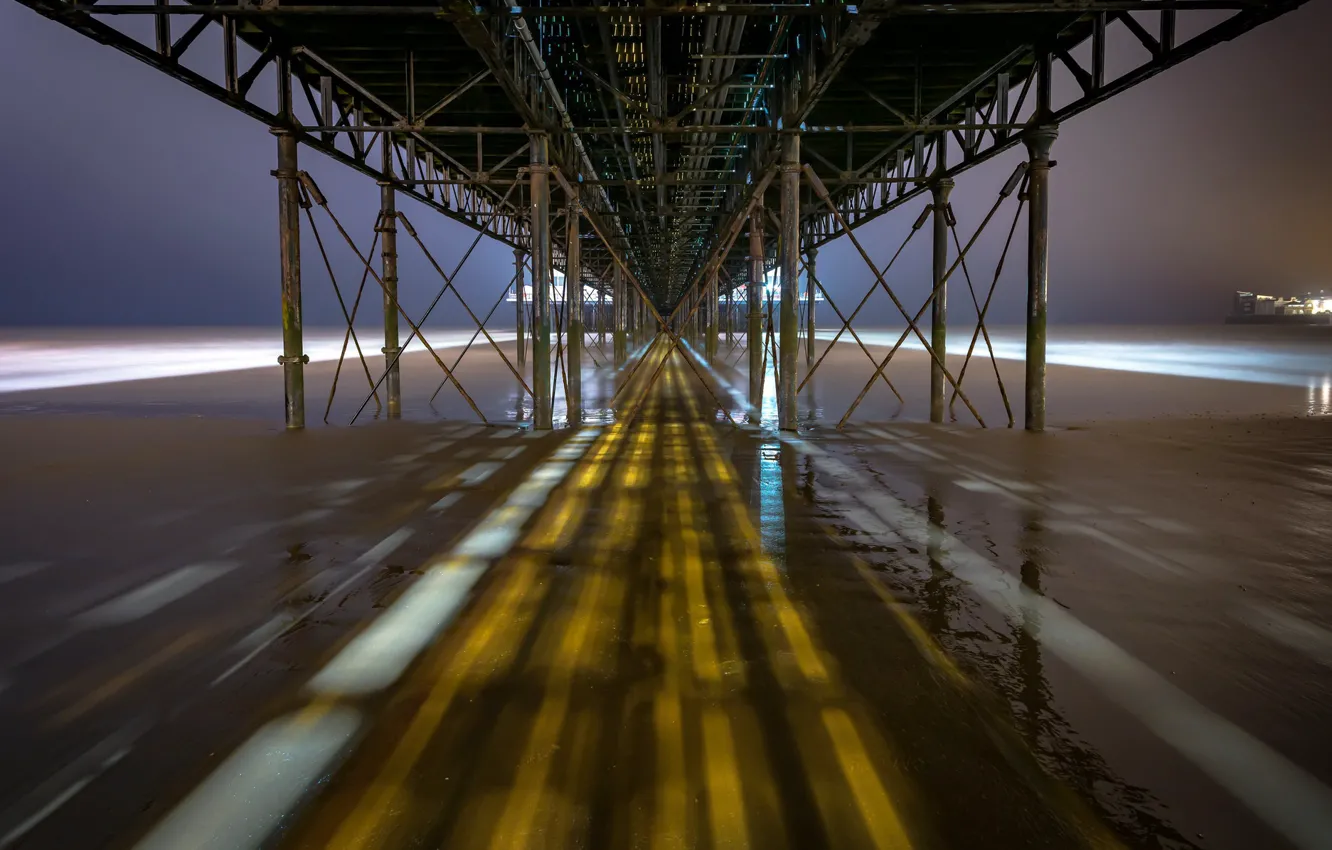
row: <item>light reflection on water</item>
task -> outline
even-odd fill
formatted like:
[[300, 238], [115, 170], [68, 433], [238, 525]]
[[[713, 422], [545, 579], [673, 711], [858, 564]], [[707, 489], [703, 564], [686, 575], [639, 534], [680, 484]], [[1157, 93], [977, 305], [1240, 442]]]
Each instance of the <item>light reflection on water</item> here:
[[[116, 382], [225, 372], [276, 366], [281, 349], [280, 329], [220, 328], [76, 329], [6, 329], [0, 332], [0, 393], [82, 386]], [[305, 329], [304, 350], [312, 362], [336, 360], [342, 348], [344, 331], [337, 329]], [[427, 336], [435, 349], [465, 345], [472, 337], [474, 330], [426, 330]], [[378, 358], [380, 344], [377, 328], [357, 329], [366, 356]], [[514, 333], [490, 333], [498, 341], [513, 340]], [[417, 339], [407, 347], [407, 352], [426, 351]], [[347, 357], [356, 358], [355, 347], [348, 345]]]
[[[1332, 380], [1332, 327], [1225, 326], [1117, 327], [1068, 326], [1051, 328], [1047, 348], [1048, 364], [1301, 387]], [[1021, 327], [989, 328], [996, 358], [1021, 361], [1025, 355], [1025, 336]], [[857, 330], [861, 338], [872, 347], [888, 347], [897, 342], [900, 330]], [[958, 326], [949, 335], [949, 352], [965, 352], [972, 329]], [[903, 348], [921, 350], [920, 342], [910, 335]], [[836, 331], [819, 330], [819, 338], [831, 340]], [[985, 356], [984, 344], [977, 346], [977, 356]]]
[[764, 551], [773, 556], [784, 570], [785, 564], [784, 556], [786, 547], [785, 511], [783, 499], [783, 471], [781, 467], [781, 444], [774, 439], [757, 444], [759, 473], [758, 482], [759, 510], [759, 529]]
[[1324, 376], [1320, 382], [1310, 378], [1308, 385], [1308, 400], [1307, 413], [1311, 416], [1332, 414], [1332, 376]]

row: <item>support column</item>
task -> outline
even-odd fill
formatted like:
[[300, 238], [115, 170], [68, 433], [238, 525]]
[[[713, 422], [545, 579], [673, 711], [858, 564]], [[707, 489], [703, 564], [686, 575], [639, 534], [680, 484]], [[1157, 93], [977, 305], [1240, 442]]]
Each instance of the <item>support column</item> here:
[[533, 391], [534, 395], [534, 429], [547, 431], [553, 427], [552, 414], [550, 369], [551, 320], [550, 315], [551, 292], [551, 243], [549, 221], [549, 185], [548, 138], [543, 134], [533, 134], [530, 138], [530, 184], [531, 206], [529, 218], [531, 231], [533, 279], [532, 316]]
[[685, 314], [688, 318], [689, 340], [697, 347], [701, 342], [701, 329], [702, 325], [699, 304], [699, 294], [697, 290], [691, 290], [687, 295]]
[[799, 223], [800, 153], [800, 136], [793, 134], [782, 137], [781, 196], [780, 222], [781, 228], [779, 265], [781, 293], [780, 300], [778, 397], [779, 429], [796, 430], [796, 367], [798, 344], [798, 330], [797, 315], [800, 242]]
[[647, 334], [647, 318], [646, 303], [642, 297], [635, 292], [634, 295], [634, 309], [633, 313], [635, 330], [633, 348], [638, 348], [645, 342]]
[[705, 299], [704, 307], [705, 315], [705, 340], [704, 351], [708, 363], [713, 363], [716, 359], [718, 343], [718, 329], [719, 279], [718, 270], [715, 266], [710, 273], [707, 285], [703, 295]]
[[517, 361], [521, 371], [526, 362], [526, 317], [525, 294], [525, 271], [524, 254], [522, 250], [516, 248], [514, 252], [516, 301], [516, 339]]
[[382, 349], [388, 370], [384, 383], [387, 399], [387, 417], [395, 419], [401, 417], [401, 399], [399, 351], [398, 279], [396, 241], [396, 207], [395, 190], [391, 182], [393, 171], [393, 147], [386, 138], [381, 141], [383, 149], [383, 171], [386, 179], [379, 183], [381, 191], [381, 210], [378, 229], [380, 231], [383, 290], [384, 345]]
[[945, 361], [947, 345], [946, 339], [947, 317], [947, 286], [945, 278], [948, 270], [949, 256], [949, 216], [948, 199], [954, 183], [951, 179], [943, 178], [935, 181], [931, 187], [933, 199], [933, 299], [931, 307], [931, 346], [938, 358], [931, 361], [930, 406], [930, 421], [934, 423], [944, 422], [946, 404], [945, 395], [947, 384], [942, 365]]
[[806, 313], [806, 354], [807, 366], [812, 366], [816, 353], [816, 339], [815, 296], [817, 291], [816, 278], [816, 263], [817, 249], [812, 247], [807, 250]]
[[568, 201], [567, 217], [566, 268], [565, 286], [566, 292], [565, 307], [568, 318], [568, 339], [566, 347], [568, 412], [569, 424], [582, 423], [581, 373], [581, 356], [584, 328], [584, 308], [581, 266], [581, 248], [579, 238], [579, 226], [581, 215], [581, 202], [576, 192]]
[[639, 298], [637, 292], [631, 288], [627, 288], [626, 333], [626, 352], [634, 350], [637, 346], [637, 342], [639, 322]]
[[298, 139], [285, 129], [276, 128], [272, 130], [277, 139], [278, 165], [273, 174], [278, 180], [279, 233], [281, 264], [281, 287], [283, 354], [277, 361], [283, 366], [285, 397], [285, 423], [288, 430], [305, 428], [304, 382], [303, 366], [308, 360], [303, 351], [302, 312], [300, 266], [300, 211], [298, 181]]
[[729, 279], [726, 292], [726, 299], [725, 318], [724, 322], [726, 341], [729, 348], [733, 343], [734, 309], [733, 297], [734, 293], [734, 281]]
[[763, 301], [764, 271], [763, 206], [757, 205], [749, 217], [749, 272], [747, 286], [747, 314], [746, 344], [748, 355], [749, 389], [749, 402], [751, 407], [761, 411], [763, 372]]
[[622, 367], [625, 363], [627, 358], [626, 335], [625, 327], [627, 319], [628, 307], [626, 300], [626, 289], [623, 279], [623, 271], [617, 262], [612, 270], [613, 350], [614, 361], [617, 368]]
[[1024, 427], [1030, 431], [1043, 431], [1045, 427], [1046, 401], [1046, 342], [1048, 275], [1049, 176], [1052, 163], [1049, 157], [1052, 146], [1057, 136], [1057, 124], [1036, 126], [1024, 134], [1024, 141], [1029, 152], [1028, 215], [1028, 288], [1026, 326], [1026, 373]]

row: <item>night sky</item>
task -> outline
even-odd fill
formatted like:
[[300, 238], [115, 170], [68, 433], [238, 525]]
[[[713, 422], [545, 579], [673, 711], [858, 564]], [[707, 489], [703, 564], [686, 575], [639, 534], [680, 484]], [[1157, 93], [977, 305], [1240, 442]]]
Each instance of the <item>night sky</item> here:
[[[114, 50], [91, 42], [19, 5], [0, 1], [0, 112], [5, 123], [0, 145], [0, 325], [273, 325], [278, 321], [275, 143], [264, 126]], [[1179, 66], [1065, 124], [1054, 149], [1050, 307], [1053, 322], [1217, 322], [1227, 311], [1235, 288], [1282, 293], [1332, 287], [1332, 169], [1326, 155], [1332, 133], [1328, 85], [1332, 78], [1332, 1], [1313, 0], [1301, 9]], [[365, 249], [377, 207], [378, 189], [371, 180], [303, 147], [301, 166], [312, 173]], [[962, 175], [952, 198], [964, 241], [1022, 154], [1013, 151]], [[512, 250], [485, 239], [458, 280], [474, 309], [487, 310], [512, 274]], [[820, 251], [818, 273], [838, 301], [855, 303], [873, 279], [847, 245]], [[401, 203], [446, 268], [451, 268], [473, 232], [405, 199]], [[341, 319], [309, 231], [303, 237], [307, 325], [334, 325]], [[415, 316], [433, 296], [440, 280], [404, 235], [401, 244], [404, 303]], [[1025, 256], [1020, 227], [992, 311], [997, 322], [1021, 321]], [[880, 263], [891, 256], [920, 209], [923, 199], [857, 232]], [[928, 290], [929, 236], [916, 237], [889, 279], [916, 305]], [[968, 265], [977, 286], [989, 286], [1003, 233], [981, 239]], [[343, 289], [359, 281], [358, 267], [333, 230], [324, 230]], [[446, 300], [436, 317], [440, 324], [465, 324], [461, 310]], [[959, 320], [969, 296], [959, 276], [950, 299]], [[891, 305], [880, 298], [867, 317], [870, 323], [888, 318]], [[1006, 230], [1012, 207], [991, 227]], [[270, 70], [255, 89], [273, 89]]]

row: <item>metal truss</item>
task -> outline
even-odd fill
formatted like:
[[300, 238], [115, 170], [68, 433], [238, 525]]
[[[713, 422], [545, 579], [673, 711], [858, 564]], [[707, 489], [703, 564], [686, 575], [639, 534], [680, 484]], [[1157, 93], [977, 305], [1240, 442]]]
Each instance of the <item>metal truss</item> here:
[[[1020, 129], [1033, 121], [1058, 124], [1192, 57], [1303, 4], [1307, 0], [1273, 0], [1269, 2], [1199, 3], [1175, 2], [1061, 2], [1053, 6], [1084, 13], [1074, 24], [1047, 40], [1014, 50], [968, 84], [914, 118], [919, 128], [862, 158], [848, 157], [844, 168], [825, 160], [813, 164], [825, 174], [839, 212], [852, 230], [928, 191], [931, 180], [955, 176], [1010, 149], [1021, 141]], [[1106, 75], [1106, 33], [1120, 27], [1145, 48], [1150, 58], [1138, 66], [1111, 78]], [[949, 6], [921, 4], [894, 7], [899, 15], [934, 11], [940, 14], [975, 14], [990, 10], [1021, 12], [1052, 8], [1048, 4], [975, 2]], [[1078, 85], [1078, 96], [1037, 118], [1032, 108], [1044, 93], [1047, 103], [1055, 61], [1066, 68]], [[808, 213], [802, 225], [808, 247], [817, 247], [845, 232], [834, 215], [820, 211]], [[1179, 13], [1226, 10], [1235, 14], [1182, 42], [1175, 38]], [[938, 168], [940, 146], [950, 139], [961, 152], [961, 161]], [[914, 120], [865, 89], [866, 99], [906, 125]], [[847, 125], [848, 150], [854, 135], [868, 131]], [[1090, 53], [1089, 64], [1074, 58], [1077, 53]], [[917, 65], [916, 89], [920, 92], [922, 67]]]
[[[525, 219], [521, 205], [501, 204], [502, 191], [486, 185], [473, 169], [449, 156], [426, 135], [404, 128], [411, 120], [311, 50], [267, 31], [248, 5], [225, 9], [161, 4], [150, 7], [77, 4], [54, 0], [17, 0], [35, 11], [94, 40], [117, 49], [267, 125], [296, 131], [301, 142], [380, 182], [385, 181], [446, 216], [478, 230], [494, 217], [490, 234], [511, 245], [526, 244]], [[214, 78], [182, 64], [209, 26], [221, 29], [221, 74]], [[154, 38], [150, 44], [127, 35], [93, 15], [150, 14], [155, 17]], [[279, 110], [275, 113], [255, 102], [253, 85], [269, 66], [277, 69]], [[389, 172], [373, 163], [371, 153], [389, 138], [399, 167]], [[322, 126], [308, 131], [296, 120], [293, 99], [300, 95]], [[238, 45], [243, 40], [259, 52], [247, 66], [240, 63]], [[194, 18], [186, 25], [175, 26], [182, 14]], [[431, 106], [438, 113], [447, 103]]]

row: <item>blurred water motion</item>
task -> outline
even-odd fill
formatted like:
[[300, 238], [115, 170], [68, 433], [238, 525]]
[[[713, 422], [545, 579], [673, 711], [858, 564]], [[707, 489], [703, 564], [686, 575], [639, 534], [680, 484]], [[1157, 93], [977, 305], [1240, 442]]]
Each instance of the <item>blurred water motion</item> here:
[[[1116, 327], [1076, 326], [1050, 328], [1047, 355], [1048, 364], [1287, 386], [1310, 387], [1332, 380], [1332, 327], [1248, 327], [1226, 326]], [[1020, 326], [989, 329], [997, 358], [1022, 361], [1025, 356], [1025, 335]], [[901, 330], [857, 330], [863, 341], [873, 347], [894, 345]], [[971, 328], [956, 326], [949, 332], [949, 355], [965, 354], [971, 338]], [[921, 351], [920, 342], [911, 334], [902, 347]], [[977, 342], [975, 356], [987, 355], [983, 338]], [[835, 331], [819, 330], [820, 338], [831, 339]]]
[[[5, 329], [0, 332], [0, 393], [25, 391], [261, 368], [275, 365], [282, 348], [280, 328], [266, 329], [244, 328], [56, 329]], [[337, 329], [305, 329], [305, 352], [312, 362], [336, 360], [342, 348], [344, 331]], [[434, 330], [427, 337], [434, 348], [465, 345], [475, 332], [467, 330]], [[365, 356], [380, 358], [380, 343], [376, 328], [357, 329]], [[498, 340], [513, 340], [513, 332], [490, 332]], [[419, 340], [415, 340], [406, 348], [410, 352], [426, 350]], [[356, 358], [355, 346], [348, 344], [347, 357]]]

